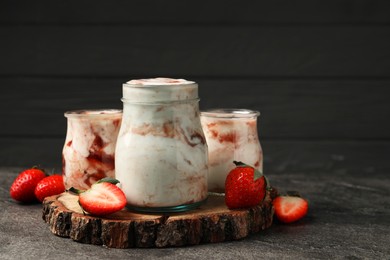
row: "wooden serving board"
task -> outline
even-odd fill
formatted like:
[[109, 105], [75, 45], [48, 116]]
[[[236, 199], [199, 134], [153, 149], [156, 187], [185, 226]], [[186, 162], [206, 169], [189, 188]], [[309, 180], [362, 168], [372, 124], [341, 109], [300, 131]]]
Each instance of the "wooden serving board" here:
[[195, 245], [205, 243], [211, 243], [242, 239], [253, 233], [256, 233], [271, 226], [274, 211], [271, 203], [276, 194], [275, 190], [267, 193], [262, 205], [240, 210], [230, 210], [225, 206], [224, 196], [210, 195], [206, 203], [197, 209], [183, 213], [159, 214], [142, 214], [125, 209], [103, 218], [83, 214], [78, 202], [78, 196], [68, 193], [64, 193], [46, 198], [43, 203], [43, 219], [49, 226], [52, 233], [62, 237], [68, 237], [75, 241], [83, 243], [106, 246], [112, 248], [155, 247], [165, 247]]

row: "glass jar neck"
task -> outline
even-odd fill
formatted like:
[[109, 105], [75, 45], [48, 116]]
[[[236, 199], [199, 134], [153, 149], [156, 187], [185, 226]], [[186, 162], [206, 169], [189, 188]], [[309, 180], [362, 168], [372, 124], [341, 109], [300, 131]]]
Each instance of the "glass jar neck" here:
[[164, 101], [158, 101], [142, 102], [138, 102], [133, 100], [125, 99], [127, 98], [122, 98], [121, 100], [124, 104], [135, 105], [154, 106], [162, 106], [166, 105], [167, 106], [173, 105], [190, 104], [197, 103], [201, 100], [199, 98], [191, 99], [178, 100]]
[[258, 111], [247, 109], [237, 109], [231, 108], [233, 109], [226, 108], [222, 108], [220, 109], [213, 109], [202, 111], [201, 114], [202, 117], [207, 117], [219, 119], [245, 119], [256, 118], [260, 116], [260, 112]]
[[194, 100], [198, 99], [198, 85], [192, 82], [191, 83], [178, 85], [141, 85], [123, 84], [123, 97], [122, 101], [137, 103], [153, 103], [176, 102], [186, 102], [189, 100]]
[[69, 119], [78, 119], [82, 120], [91, 119], [98, 120], [102, 119], [115, 118], [121, 118], [122, 114], [122, 110], [116, 109], [100, 109], [96, 110], [78, 110], [68, 111], [64, 113], [64, 116]]

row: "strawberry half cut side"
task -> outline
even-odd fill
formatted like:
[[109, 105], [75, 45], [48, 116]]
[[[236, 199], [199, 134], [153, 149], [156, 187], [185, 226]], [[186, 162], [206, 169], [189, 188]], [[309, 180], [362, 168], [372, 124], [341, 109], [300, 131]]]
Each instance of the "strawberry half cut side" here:
[[302, 218], [307, 214], [308, 208], [308, 202], [304, 199], [300, 197], [296, 196], [286, 196], [282, 195], [284, 196], [279, 196], [275, 198], [272, 202], [275, 210], [275, 214], [277, 219], [283, 223], [291, 223], [297, 221]]
[[101, 216], [108, 215], [123, 209], [127, 203], [125, 195], [119, 187], [115, 185], [118, 181], [114, 179], [106, 179], [106, 178], [99, 181], [92, 185], [90, 189], [86, 191], [81, 191], [71, 188], [70, 191], [74, 192], [79, 194], [79, 203], [83, 210], [87, 212], [92, 215]]

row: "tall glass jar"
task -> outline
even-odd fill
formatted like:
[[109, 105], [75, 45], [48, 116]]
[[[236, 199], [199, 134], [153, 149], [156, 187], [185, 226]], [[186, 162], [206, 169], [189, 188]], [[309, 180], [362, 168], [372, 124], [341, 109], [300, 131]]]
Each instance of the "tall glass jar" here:
[[79, 189], [86, 190], [95, 182], [105, 177], [115, 177], [115, 166], [114, 162], [116, 142], [121, 123], [122, 111], [113, 109], [107, 109], [105, 110], [85, 110], [69, 111], [64, 114], [67, 119], [67, 131], [65, 143], [63, 147], [63, 171], [65, 187], [68, 189], [72, 187]]
[[116, 147], [116, 178], [120, 181], [122, 189], [126, 195], [129, 209], [147, 212], [178, 212], [193, 209], [200, 205], [207, 197], [208, 151], [199, 116], [198, 97], [198, 85], [194, 82], [179, 79], [155, 78], [156, 79], [133, 80], [123, 84], [123, 119]]
[[259, 141], [257, 129], [257, 119], [260, 114], [260, 112], [246, 109], [214, 109], [201, 112], [201, 122], [208, 146], [209, 162], [209, 168], [208, 187], [210, 192], [224, 192], [225, 188], [225, 181], [228, 174], [235, 166], [233, 161], [241, 161], [256, 168], [261, 171], [263, 170], [263, 155], [261, 146]]

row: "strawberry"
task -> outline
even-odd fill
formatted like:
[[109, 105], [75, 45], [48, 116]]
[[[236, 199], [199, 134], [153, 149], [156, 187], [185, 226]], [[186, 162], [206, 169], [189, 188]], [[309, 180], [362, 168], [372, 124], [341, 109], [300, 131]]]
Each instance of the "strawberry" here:
[[89, 190], [85, 191], [80, 191], [71, 187], [70, 191], [79, 194], [79, 204], [84, 210], [92, 215], [101, 216], [111, 214], [124, 208], [126, 204], [126, 199], [125, 195], [121, 189], [115, 185], [120, 182], [116, 179], [108, 178], [104, 178], [93, 184]]
[[232, 209], [239, 208], [245, 208], [254, 206], [259, 204], [264, 199], [266, 190], [266, 180], [262, 173], [252, 167], [245, 164], [241, 162], [234, 161], [236, 167], [230, 171], [226, 179], [225, 184], [225, 202], [228, 208]]
[[278, 220], [284, 223], [289, 223], [294, 222], [302, 218], [307, 214], [308, 208], [308, 202], [304, 199], [296, 195], [288, 195], [286, 196], [282, 195], [277, 197], [273, 200], [273, 204], [276, 216]]
[[24, 170], [20, 173], [14, 181], [10, 188], [10, 195], [14, 200], [25, 203], [28, 203], [36, 201], [36, 198], [34, 192], [36, 186], [39, 181], [43, 179], [47, 175], [45, 175], [44, 171], [36, 167], [35, 167]]
[[61, 175], [53, 175], [46, 177], [38, 182], [34, 192], [37, 199], [41, 202], [47, 197], [50, 196], [59, 194], [65, 191], [64, 181], [63, 180], [63, 176]]

